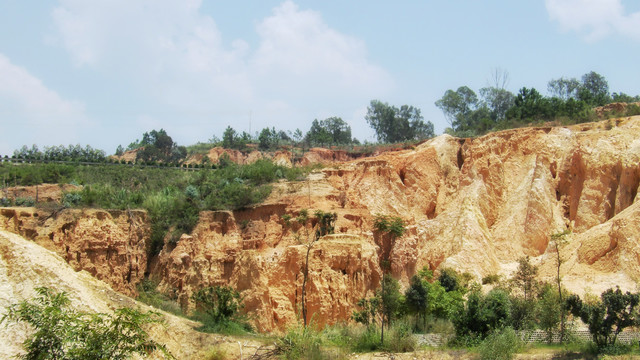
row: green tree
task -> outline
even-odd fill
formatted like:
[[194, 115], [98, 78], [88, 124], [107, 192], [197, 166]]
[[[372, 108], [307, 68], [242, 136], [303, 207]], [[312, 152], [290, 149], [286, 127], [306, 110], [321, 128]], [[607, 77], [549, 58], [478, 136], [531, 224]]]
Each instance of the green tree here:
[[[536, 316], [538, 320], [538, 324], [541, 330], [545, 331], [548, 340], [550, 343], [554, 334], [561, 324], [561, 320], [563, 319], [564, 311], [563, 303], [555, 289], [548, 285], [545, 285], [542, 290], [536, 309]], [[561, 342], [565, 339], [561, 330]]]
[[142, 141], [138, 144], [144, 148], [137, 152], [136, 159], [138, 161], [153, 162], [151, 161], [174, 162], [180, 161], [185, 158], [187, 154], [186, 146], [178, 146], [166, 132], [163, 128], [158, 131], [154, 130], [144, 133]]
[[443, 288], [448, 292], [453, 291], [457, 291], [459, 288], [459, 278], [458, 274], [454, 269], [446, 268], [441, 271], [439, 276], [438, 281]]
[[627, 103], [640, 102], [640, 95], [632, 96], [626, 94], [622, 92], [619, 93], [615, 92], [613, 93], [612, 94], [612, 102], [620, 102]]
[[[426, 324], [428, 312], [428, 286], [426, 286], [425, 282], [419, 275], [415, 275], [411, 278], [409, 286], [405, 292], [405, 300], [409, 311], [422, 317], [425, 328]], [[417, 324], [418, 317], [416, 317], [416, 322]]]
[[607, 104], [610, 100], [608, 81], [603, 76], [593, 71], [592, 71], [582, 76], [582, 83], [578, 91], [578, 98], [593, 106], [601, 106]]
[[441, 99], [436, 101], [435, 105], [442, 110], [452, 129], [455, 131], [463, 130], [470, 122], [471, 115], [478, 105], [478, 98], [474, 91], [466, 86], [461, 86], [455, 91], [451, 90], [447, 90]]
[[511, 302], [508, 293], [501, 289], [493, 289], [484, 297], [480, 291], [473, 291], [469, 294], [466, 305], [454, 319], [454, 324], [458, 335], [463, 336], [467, 335], [485, 337], [493, 330], [502, 328], [510, 324], [511, 318]]
[[506, 116], [509, 118], [528, 121], [547, 119], [551, 117], [551, 108], [548, 100], [544, 97], [534, 88], [528, 88], [524, 87], [519, 90], [514, 101], [514, 106], [509, 109]]
[[237, 134], [235, 130], [230, 126], [228, 126], [223, 133], [222, 140], [222, 146], [223, 148], [232, 149], [236, 147], [237, 143]]
[[[389, 258], [390, 252], [397, 238], [401, 237], [405, 233], [406, 229], [404, 222], [401, 218], [387, 215], [383, 215], [377, 214], [374, 219], [374, 228], [378, 233], [379, 244], [381, 249], [381, 267], [383, 274], [381, 286], [381, 311], [382, 315], [381, 320], [381, 343], [384, 343], [384, 326], [386, 321], [387, 325], [391, 319], [390, 315], [395, 311], [395, 303], [393, 300], [395, 295], [386, 295], [396, 292], [400, 293], [397, 288], [397, 280], [394, 286], [392, 282], [396, 280], [387, 280], [390, 266]], [[385, 288], [388, 284], [393, 287], [389, 290]]]
[[213, 331], [223, 328], [231, 322], [242, 322], [243, 320], [239, 312], [244, 306], [242, 302], [243, 299], [239, 292], [228, 286], [214, 286], [202, 288], [193, 293], [191, 297], [196, 306], [196, 310], [205, 315], [205, 329]]
[[576, 295], [569, 296], [567, 299], [567, 306], [573, 315], [580, 318], [588, 327], [593, 339], [594, 343], [600, 348], [610, 345], [615, 344], [618, 335], [623, 329], [637, 324], [639, 319], [637, 315], [637, 308], [640, 301], [640, 295], [628, 292], [624, 293], [618, 288], [615, 290], [609, 289], [602, 293], [600, 301], [593, 303], [585, 303]]
[[492, 87], [486, 87], [481, 89], [480, 90], [480, 94], [490, 113], [490, 118], [494, 124], [505, 119], [507, 111], [515, 104], [515, 95], [509, 91], [502, 88]]
[[421, 114], [420, 109], [408, 105], [404, 105], [399, 108], [377, 100], [372, 100], [367, 110], [366, 121], [372, 127], [376, 133], [377, 139], [381, 142], [392, 143], [413, 140], [419, 140], [434, 137], [433, 124], [430, 122], [425, 123]]
[[100, 313], [83, 313], [71, 308], [68, 296], [63, 292], [57, 293], [47, 287], [36, 288], [37, 296], [32, 302], [25, 301], [10, 306], [0, 321], [26, 322], [35, 330], [23, 343], [26, 353], [20, 356], [21, 359], [58, 359], [62, 360], [107, 359], [126, 359], [135, 354], [145, 357], [153, 350], [160, 350], [173, 359], [164, 346], [150, 339], [143, 327], [148, 324], [161, 322], [158, 313], [145, 313], [129, 308], [116, 309], [113, 315]]
[[349, 144], [352, 142], [351, 133], [351, 127], [339, 117], [332, 117], [319, 121], [317, 119], [312, 122], [311, 128], [307, 134], [307, 141], [311, 144], [330, 144], [334, 145], [341, 144]]
[[258, 137], [259, 144], [258, 146], [260, 150], [273, 150], [279, 145], [279, 141], [278, 133], [273, 126], [270, 130], [267, 126], [267, 128], [263, 128]]
[[326, 145], [332, 143], [332, 137], [328, 129], [324, 127], [320, 120], [314, 119], [312, 125], [310, 129], [306, 135], [306, 141], [310, 146], [317, 145]]
[[581, 85], [579, 81], [574, 78], [566, 79], [561, 77], [560, 79], [553, 79], [548, 82], [548, 91], [552, 97], [556, 97], [565, 101], [572, 99], [576, 99], [578, 95], [578, 91]]
[[518, 261], [519, 265], [517, 270], [512, 280], [515, 286], [521, 290], [526, 301], [531, 300], [535, 296], [535, 292], [537, 288], [538, 284], [536, 277], [538, 273], [538, 268], [531, 263], [530, 259], [527, 255], [526, 257], [521, 257]]

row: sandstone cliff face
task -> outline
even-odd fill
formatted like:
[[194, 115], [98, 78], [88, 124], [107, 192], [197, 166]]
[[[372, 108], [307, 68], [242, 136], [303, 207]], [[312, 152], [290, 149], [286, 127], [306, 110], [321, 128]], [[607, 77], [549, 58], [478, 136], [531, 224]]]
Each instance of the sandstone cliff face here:
[[[572, 291], [597, 293], [616, 285], [633, 291], [640, 274], [640, 206], [636, 200], [640, 179], [640, 116], [568, 127], [515, 129], [491, 134], [475, 139], [459, 139], [444, 135], [407, 150], [384, 153], [379, 156], [338, 163], [310, 175], [305, 181], [275, 183], [273, 193], [264, 204], [237, 212], [203, 212], [193, 234], [184, 235], [175, 246], [166, 246], [147, 272], [160, 283], [159, 289], [175, 296], [184, 307], [190, 308], [190, 295], [199, 288], [211, 285], [229, 285], [243, 292], [247, 311], [260, 331], [282, 330], [299, 320], [304, 265], [310, 226], [303, 228], [294, 219], [304, 209], [337, 212], [336, 235], [325, 236], [313, 245], [309, 255], [308, 306], [309, 319], [320, 325], [347, 320], [358, 299], [373, 295], [381, 279], [379, 235], [371, 232], [375, 214], [399, 215], [408, 225], [406, 234], [395, 241], [390, 251], [391, 273], [404, 284], [423, 265], [433, 270], [450, 267], [471, 273], [477, 280], [488, 274], [512, 275], [519, 258], [528, 254], [539, 267], [541, 280], [553, 280], [556, 269], [556, 254], [549, 235], [569, 229], [573, 231], [561, 247], [563, 285]], [[64, 213], [50, 219], [32, 210], [2, 209], [1, 226], [53, 249], [78, 269], [86, 269], [118, 289], [131, 294], [145, 270], [144, 241], [148, 228], [144, 214], [134, 216], [95, 210]], [[333, 153], [313, 151], [318, 161], [333, 159]]]
[[606, 122], [565, 127], [516, 129], [491, 134], [475, 139], [458, 139], [444, 135], [409, 150], [386, 153], [379, 156], [343, 163], [311, 175], [304, 183], [280, 183], [266, 204], [242, 212], [208, 213], [191, 236], [184, 236], [174, 249], [165, 248], [152, 272], [166, 291], [174, 291], [184, 305], [189, 306], [189, 295], [202, 285], [229, 284], [244, 292], [248, 311], [256, 316], [256, 324], [260, 330], [282, 329], [294, 322], [299, 313], [302, 273], [305, 252], [303, 230], [287, 227], [281, 216], [286, 213], [294, 217], [304, 208], [337, 212], [336, 235], [324, 238], [314, 245], [310, 258], [308, 314], [320, 325], [347, 320], [358, 298], [373, 295], [380, 282], [380, 250], [371, 230], [374, 214], [400, 215], [408, 224], [408, 233], [394, 243], [390, 253], [391, 271], [404, 284], [422, 266], [435, 270], [448, 266], [471, 273], [478, 280], [489, 274], [509, 275], [516, 269], [518, 257], [529, 255], [541, 268], [541, 279], [553, 280], [555, 268], [555, 248], [550, 245], [550, 235], [569, 229], [573, 232], [561, 248], [563, 281], [565, 286], [579, 293], [587, 291], [599, 292], [611, 286], [633, 289], [640, 272], [640, 224], [636, 197], [640, 180], [640, 117], [620, 119], [609, 130]]
[[147, 265], [146, 244], [149, 237], [149, 226], [146, 211], [136, 211], [72, 210], [68, 209], [55, 213], [50, 211], [31, 208], [1, 208], [0, 213], [0, 228], [23, 236], [55, 252], [63, 258], [77, 271], [84, 270], [109, 284], [116, 290], [128, 295], [136, 295], [136, 285], [143, 279]]
[[[24, 300], [31, 300], [36, 295], [35, 288], [45, 286], [53, 289], [58, 292], [65, 291], [71, 301], [71, 306], [75, 311], [109, 313], [118, 308], [127, 307], [137, 308], [142, 311], [158, 311], [112, 290], [110, 286], [83, 271], [77, 272], [73, 269], [58, 255], [18, 235], [0, 230], [0, 318], [4, 315], [8, 306]], [[194, 330], [200, 324], [159, 311], [166, 323], [151, 326], [146, 329], [153, 340], [166, 345], [167, 349], [178, 359], [203, 359], [207, 350], [214, 345], [225, 350], [230, 358], [241, 358], [240, 345], [245, 346], [244, 357], [253, 352], [261, 344], [243, 338], [243, 344], [231, 338], [218, 335], [201, 333]], [[21, 323], [3, 323], [0, 327], [0, 338], [2, 342], [0, 349], [0, 359], [10, 359], [23, 352], [21, 344], [32, 330]], [[157, 351], [150, 354], [149, 359], [166, 359], [161, 352]]]

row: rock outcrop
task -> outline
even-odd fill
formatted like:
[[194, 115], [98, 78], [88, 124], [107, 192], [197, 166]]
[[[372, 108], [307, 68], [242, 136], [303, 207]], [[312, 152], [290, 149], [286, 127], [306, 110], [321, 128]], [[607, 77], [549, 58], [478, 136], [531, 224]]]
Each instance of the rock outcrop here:
[[82, 210], [67, 209], [57, 212], [32, 208], [0, 208], [0, 228], [20, 235], [35, 242], [48, 249], [54, 251], [63, 258], [77, 271], [84, 270], [98, 279], [110, 284], [114, 289], [128, 295], [137, 295], [136, 286], [144, 277], [147, 265], [146, 246], [150, 232], [147, 212], [138, 210], [126, 211], [113, 210], [109, 211], [92, 209]]
[[[36, 295], [35, 287], [49, 287], [57, 292], [66, 291], [71, 301], [71, 306], [75, 311], [109, 313], [118, 308], [127, 307], [137, 308], [143, 311], [158, 311], [112, 290], [108, 285], [84, 271], [76, 272], [57, 254], [15, 234], [0, 230], [0, 318], [5, 314], [8, 306], [24, 300], [31, 300]], [[147, 331], [152, 339], [164, 345], [178, 359], [201, 359], [205, 357], [205, 352], [214, 345], [226, 352], [230, 358], [241, 358], [241, 346], [245, 346], [245, 359], [247, 353], [253, 353], [260, 344], [243, 338], [243, 344], [223, 336], [198, 332], [193, 329], [200, 324], [160, 311], [165, 323], [151, 326]], [[0, 326], [0, 338], [2, 342], [0, 349], [0, 359], [10, 359], [22, 353], [22, 344], [31, 329], [21, 323], [6, 322]], [[166, 359], [158, 350], [151, 354], [149, 359]]]
[[[477, 280], [495, 273], [509, 278], [521, 256], [530, 256], [540, 268], [540, 280], [553, 281], [556, 270], [556, 252], [550, 235], [570, 230], [561, 248], [563, 285], [575, 293], [600, 292], [615, 285], [633, 291], [640, 274], [640, 206], [636, 200], [640, 181], [640, 116], [572, 126], [512, 129], [473, 139], [457, 139], [445, 134], [409, 149], [348, 161], [338, 156], [331, 166], [310, 174], [306, 181], [276, 183], [270, 197], [263, 204], [239, 211], [203, 212], [195, 231], [166, 246], [146, 271], [159, 283], [159, 289], [176, 298], [184, 308], [190, 308], [190, 295], [199, 288], [214, 285], [230, 285], [243, 293], [247, 311], [260, 331], [284, 330], [300, 318], [302, 283], [307, 247], [313, 236], [313, 211], [336, 212], [335, 234], [320, 238], [310, 249], [307, 291], [308, 318], [318, 325], [347, 321], [358, 299], [372, 295], [381, 282], [380, 234], [371, 232], [376, 214], [399, 216], [407, 223], [407, 233], [392, 244], [389, 254], [391, 274], [405, 286], [416, 271], [424, 267], [437, 271], [447, 266], [470, 274]], [[121, 291], [131, 293], [145, 270], [146, 258], [129, 248], [142, 249], [148, 226], [144, 214], [136, 215], [131, 228], [131, 215], [94, 210], [57, 216], [65, 220], [46, 220], [32, 210], [4, 209], [0, 225], [55, 250], [77, 269], [86, 269]], [[317, 161], [332, 162], [335, 152], [312, 151]], [[304, 208], [310, 210], [311, 221], [303, 227], [296, 220]], [[111, 251], [104, 244], [121, 244]]]
[[553, 280], [555, 268], [555, 247], [550, 244], [550, 235], [571, 229], [567, 244], [561, 246], [563, 282], [570, 289], [583, 294], [586, 290], [598, 292], [615, 285], [632, 290], [640, 273], [640, 224], [637, 220], [636, 197], [640, 180], [640, 117], [617, 120], [611, 129], [603, 123], [584, 124], [568, 127], [514, 129], [490, 134], [476, 139], [459, 139], [444, 135], [410, 149], [342, 163], [310, 175], [309, 180], [301, 183], [280, 183], [265, 204], [244, 211], [206, 214], [193, 234], [183, 237], [173, 249], [165, 248], [152, 272], [167, 292], [174, 291], [184, 306], [189, 306], [189, 295], [200, 286], [228, 284], [244, 292], [249, 313], [256, 314], [256, 325], [262, 330], [284, 329], [299, 316], [304, 247], [303, 229], [287, 227], [281, 215], [287, 214], [294, 219], [303, 207], [338, 213], [335, 237], [322, 238], [311, 251], [308, 307], [314, 321], [320, 325], [347, 320], [358, 298], [371, 295], [380, 283], [380, 250], [374, 234], [370, 232], [375, 214], [399, 216], [409, 225], [406, 235], [396, 241], [390, 252], [391, 271], [403, 284], [424, 265], [434, 271], [448, 266], [471, 274], [478, 280], [489, 274], [511, 275], [520, 257], [528, 255], [540, 266], [542, 280]]

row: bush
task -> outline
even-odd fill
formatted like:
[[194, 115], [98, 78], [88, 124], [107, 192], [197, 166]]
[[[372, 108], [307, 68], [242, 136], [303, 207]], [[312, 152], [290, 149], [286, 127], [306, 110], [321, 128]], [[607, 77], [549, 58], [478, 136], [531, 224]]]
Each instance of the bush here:
[[70, 307], [70, 300], [64, 292], [56, 293], [47, 288], [36, 288], [38, 295], [32, 302], [25, 301], [10, 306], [7, 313], [0, 321], [27, 322], [35, 331], [23, 344], [27, 353], [20, 358], [27, 359], [59, 359], [63, 360], [88, 359], [126, 359], [135, 354], [145, 357], [152, 351], [158, 349], [173, 359], [164, 346], [150, 339], [143, 326], [147, 324], [161, 322], [158, 313], [145, 313], [129, 308], [116, 309], [113, 315], [98, 313], [92, 314], [79, 312]]
[[386, 350], [392, 352], [406, 352], [413, 351], [417, 348], [417, 344], [416, 340], [413, 336], [412, 326], [411, 326], [409, 321], [401, 320], [402, 321], [397, 321], [390, 326], [388, 330], [387, 336], [385, 336], [385, 342], [382, 347]]
[[19, 197], [15, 199], [15, 204], [16, 206], [27, 207], [31, 207], [35, 205], [35, 201], [33, 198], [29, 197]]
[[78, 205], [82, 202], [82, 197], [81, 193], [77, 192], [73, 192], [69, 193], [65, 193], [62, 198], [62, 203], [64, 207], [69, 208], [74, 207]]
[[353, 334], [352, 347], [353, 351], [360, 352], [367, 352], [374, 351], [379, 349], [383, 346], [380, 341], [380, 331], [378, 327], [374, 325], [368, 325], [370, 326], [363, 327], [357, 330]]
[[481, 360], [507, 360], [512, 359], [519, 349], [521, 349], [523, 345], [521, 340], [513, 329], [509, 327], [506, 327], [489, 335], [482, 343], [479, 348], [479, 352]]
[[196, 319], [204, 323], [200, 330], [207, 332], [220, 332], [228, 334], [243, 334], [252, 330], [246, 322], [246, 318], [238, 312], [243, 308], [242, 299], [239, 293], [230, 287], [224, 286], [216, 286], [203, 288], [194, 293], [191, 298], [196, 303]]
[[324, 359], [321, 349], [322, 339], [318, 333], [308, 327], [297, 327], [291, 329], [282, 337], [276, 342], [277, 351], [282, 355], [284, 359]]

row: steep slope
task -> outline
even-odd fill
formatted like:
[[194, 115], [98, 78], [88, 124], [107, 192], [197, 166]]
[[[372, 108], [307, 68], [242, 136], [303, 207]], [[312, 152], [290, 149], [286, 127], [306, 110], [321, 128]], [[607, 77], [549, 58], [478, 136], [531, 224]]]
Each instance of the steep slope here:
[[[243, 292], [247, 311], [260, 331], [282, 330], [299, 320], [304, 267], [310, 227], [301, 227], [294, 219], [305, 209], [338, 213], [334, 235], [322, 237], [309, 252], [308, 318], [320, 326], [348, 320], [357, 300], [373, 294], [380, 284], [381, 267], [380, 235], [371, 231], [375, 214], [399, 215], [408, 225], [406, 234], [394, 242], [389, 257], [392, 274], [406, 286], [409, 278], [424, 266], [436, 271], [448, 266], [471, 274], [478, 280], [489, 274], [510, 275], [517, 267], [517, 259], [528, 254], [539, 267], [541, 280], [552, 280], [556, 270], [556, 249], [550, 242], [551, 234], [571, 230], [567, 243], [561, 246], [563, 284], [574, 292], [599, 292], [613, 286], [634, 290], [640, 274], [640, 209], [636, 199], [640, 182], [640, 116], [567, 127], [524, 128], [498, 132], [474, 139], [458, 139], [444, 134], [411, 149], [340, 163], [311, 174], [304, 182], [278, 182], [266, 203], [244, 210], [201, 213], [200, 221], [192, 234], [184, 235], [176, 245], [167, 244], [159, 256], [144, 269], [142, 260], [133, 249], [144, 245], [148, 224], [144, 214], [134, 215], [135, 231], [128, 230], [127, 214], [99, 211], [70, 211], [59, 219], [77, 219], [77, 226], [64, 228], [68, 220], [35, 220], [28, 210], [3, 209], [0, 226], [23, 235], [57, 251], [78, 270], [86, 269], [121, 291], [132, 292], [144, 271], [160, 283], [159, 288], [176, 298], [185, 308], [190, 308], [190, 295], [201, 286], [229, 285]], [[114, 262], [114, 256], [86, 256], [96, 249], [115, 248], [121, 263]], [[74, 261], [74, 255], [88, 261]], [[118, 271], [92, 271], [112, 268]]]
[[[0, 318], [6, 312], [6, 308], [11, 304], [35, 297], [35, 287], [45, 286], [61, 291], [67, 292], [74, 308], [82, 311], [107, 313], [119, 307], [138, 307], [145, 311], [154, 310], [112, 290], [107, 284], [96, 279], [84, 271], [76, 272], [60, 257], [36, 244], [17, 235], [4, 231], [0, 231]], [[193, 330], [196, 323], [164, 313], [165, 325], [155, 325], [148, 330], [151, 337], [155, 340], [166, 345], [171, 353], [179, 359], [202, 359], [204, 351], [214, 345], [227, 349], [228, 353], [231, 357], [239, 357], [239, 348], [237, 342], [232, 339], [216, 335], [199, 333]], [[30, 329], [21, 324], [11, 323], [0, 327], [0, 338], [2, 342], [0, 349], [0, 358], [9, 359], [21, 352], [21, 345]], [[162, 353], [152, 353], [151, 359], [163, 359]], [[245, 340], [245, 346], [257, 346], [255, 342]]]
[[340, 164], [311, 175], [304, 183], [280, 183], [267, 203], [244, 211], [207, 214], [191, 236], [184, 236], [175, 248], [165, 248], [151, 272], [165, 290], [175, 292], [185, 306], [189, 306], [189, 294], [198, 287], [216, 284], [228, 284], [246, 292], [249, 312], [257, 314], [256, 323], [261, 330], [283, 329], [299, 317], [304, 245], [307, 240], [302, 229], [287, 225], [282, 216], [286, 214], [294, 219], [303, 208], [337, 212], [337, 238], [350, 239], [338, 245], [332, 237], [322, 238], [314, 247], [310, 257], [309, 312], [318, 325], [346, 320], [357, 299], [370, 295], [379, 285], [381, 271], [378, 238], [370, 231], [375, 213], [401, 216], [408, 224], [408, 233], [394, 243], [390, 257], [392, 273], [405, 284], [416, 271], [424, 266], [434, 270], [449, 267], [470, 273], [478, 280], [489, 274], [509, 275], [516, 267], [518, 258], [529, 254], [540, 267], [542, 279], [551, 280], [555, 269], [554, 247], [549, 245], [550, 235], [570, 228], [569, 242], [560, 249], [566, 261], [562, 268], [565, 286], [580, 293], [591, 291], [598, 292], [615, 285], [632, 290], [640, 273], [638, 237], [640, 233], [635, 203], [640, 177], [640, 117], [604, 122], [567, 127], [515, 129], [491, 134], [475, 139], [457, 139], [444, 134], [413, 149]]
[[148, 216], [145, 211], [135, 210], [126, 211], [89, 209], [81, 210], [66, 209], [61, 211], [54, 211], [31, 208], [1, 208], [0, 213], [0, 228], [23, 236], [55, 252], [62, 257], [76, 270], [85, 270], [95, 277], [108, 283], [116, 290], [128, 295], [136, 295], [136, 286], [144, 277], [147, 265], [146, 246], [150, 233]]

